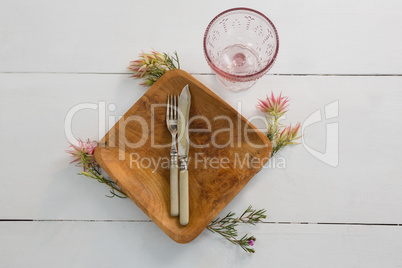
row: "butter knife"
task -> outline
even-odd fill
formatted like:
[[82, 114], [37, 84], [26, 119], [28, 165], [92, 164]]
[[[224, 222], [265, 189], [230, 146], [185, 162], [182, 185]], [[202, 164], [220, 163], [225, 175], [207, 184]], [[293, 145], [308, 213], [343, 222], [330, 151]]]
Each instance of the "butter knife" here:
[[180, 162], [179, 190], [180, 194], [179, 193], [180, 201], [179, 199], [180, 206], [179, 215], [180, 225], [187, 225], [189, 221], [189, 205], [188, 164], [189, 141], [188, 126], [189, 113], [191, 102], [191, 95], [187, 84], [183, 89], [180, 95], [178, 103], [179, 114], [178, 127], [178, 151]]

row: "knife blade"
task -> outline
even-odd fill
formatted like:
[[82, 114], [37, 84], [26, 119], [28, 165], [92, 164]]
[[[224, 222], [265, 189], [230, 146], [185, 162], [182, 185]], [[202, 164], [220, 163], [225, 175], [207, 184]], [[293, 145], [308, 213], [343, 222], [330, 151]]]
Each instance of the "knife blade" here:
[[179, 100], [178, 106], [179, 110], [178, 131], [178, 151], [180, 162], [180, 180], [179, 184], [180, 198], [180, 206], [179, 219], [181, 225], [187, 225], [189, 221], [189, 200], [188, 177], [188, 161], [189, 143], [188, 124], [189, 114], [191, 103], [191, 96], [188, 84], [183, 89], [180, 95]]

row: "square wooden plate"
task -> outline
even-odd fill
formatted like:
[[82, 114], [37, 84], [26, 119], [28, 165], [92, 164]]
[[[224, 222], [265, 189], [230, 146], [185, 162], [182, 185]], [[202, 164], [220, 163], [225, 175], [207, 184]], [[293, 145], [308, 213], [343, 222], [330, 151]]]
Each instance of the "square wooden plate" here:
[[[182, 70], [174, 70], [166, 73], [143, 95], [111, 129], [101, 141], [95, 151], [95, 158], [100, 165], [132, 200], [136, 204], [173, 240], [180, 243], [187, 243], [195, 239], [260, 169], [268, 160], [273, 149], [268, 138], [231, 107], [210, 90], [190, 75]], [[169, 164], [171, 141], [171, 136], [166, 126], [166, 103], [168, 94], [179, 94], [187, 83], [190, 89], [192, 100], [190, 112], [190, 138], [191, 144], [189, 152], [189, 198], [190, 218], [188, 226], [180, 226], [178, 217], [170, 217], [170, 175]]]

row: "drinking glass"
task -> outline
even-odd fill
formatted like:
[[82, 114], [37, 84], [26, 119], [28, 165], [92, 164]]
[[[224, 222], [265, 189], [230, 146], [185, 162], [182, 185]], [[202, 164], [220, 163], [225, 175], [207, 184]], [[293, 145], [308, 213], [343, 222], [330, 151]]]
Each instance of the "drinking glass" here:
[[234, 91], [246, 90], [255, 84], [258, 79], [262, 76], [273, 66], [278, 52], [279, 42], [277, 31], [273, 23], [263, 14], [255, 10], [247, 8], [234, 8], [225, 11], [216, 16], [209, 24], [205, 32], [203, 44], [204, 52], [208, 64], [217, 75], [218, 80], [224, 87]]

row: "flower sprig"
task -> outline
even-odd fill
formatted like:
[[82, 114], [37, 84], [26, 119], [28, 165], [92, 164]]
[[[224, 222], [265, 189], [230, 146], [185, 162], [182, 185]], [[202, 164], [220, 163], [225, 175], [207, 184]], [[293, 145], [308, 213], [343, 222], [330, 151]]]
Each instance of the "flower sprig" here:
[[[231, 243], [238, 245], [244, 250], [249, 253], [256, 253], [253, 248], [256, 238], [247, 234], [240, 238], [238, 238], [238, 232], [236, 228], [240, 223], [250, 224], [254, 225], [266, 217], [266, 209], [256, 210], [249, 206], [241, 215], [240, 217], [235, 217], [235, 213], [229, 212], [224, 218], [217, 218], [210, 223], [207, 227], [208, 230], [214, 233], [221, 235]], [[82, 168], [82, 170], [79, 174], [96, 180], [101, 183], [105, 184], [110, 187], [111, 196], [105, 195], [110, 198], [114, 197], [125, 198], [128, 196], [118, 187], [117, 183], [104, 177], [99, 170], [101, 169], [94, 156], [95, 149], [98, 143], [98, 142], [89, 140], [83, 141], [79, 139], [77, 145], [70, 144], [71, 149], [65, 151], [73, 157], [73, 160], [69, 163], [75, 163], [77, 166]]]
[[265, 113], [268, 125], [267, 136], [273, 144], [273, 149], [272, 156], [278, 152], [282, 148], [288, 145], [292, 144], [296, 144], [296, 140], [301, 137], [297, 135], [300, 128], [300, 122], [297, 123], [295, 127], [293, 127], [290, 125], [285, 127], [279, 122], [281, 117], [287, 112], [289, 98], [282, 96], [282, 93], [276, 98], [271, 91], [271, 96], [267, 96], [266, 100], [260, 100], [256, 107]]
[[154, 51], [151, 53], [141, 53], [138, 60], [131, 61], [128, 69], [134, 73], [131, 77], [138, 78], [145, 78], [145, 82], [139, 84], [145, 86], [150, 86], [156, 82], [164, 73], [170, 70], [176, 69], [180, 69], [180, 65], [179, 58], [177, 52], [173, 52], [173, 57], [166, 53], [161, 53]]
[[85, 141], [78, 139], [78, 145], [70, 144], [71, 149], [65, 151], [73, 157], [73, 160], [69, 163], [75, 163], [77, 166], [82, 168], [82, 170], [79, 174], [96, 180], [101, 183], [108, 185], [111, 189], [110, 190], [111, 196], [105, 195], [110, 198], [115, 196], [121, 198], [125, 198], [128, 196], [117, 186], [117, 181], [115, 182], [106, 178], [101, 174], [99, 165], [96, 161], [94, 155], [95, 149], [98, 143], [99, 142], [89, 140]]
[[230, 242], [236, 245], [238, 245], [244, 250], [249, 253], [255, 253], [255, 249], [251, 248], [255, 244], [256, 238], [247, 234], [239, 239], [238, 236], [238, 232], [236, 228], [240, 223], [250, 224], [254, 225], [259, 222], [266, 218], [266, 209], [257, 210], [253, 209], [251, 204], [243, 213], [240, 217], [235, 217], [235, 213], [229, 212], [226, 216], [222, 218], [218, 218], [214, 220], [208, 225], [207, 229], [212, 232], [218, 234], [222, 236]]

